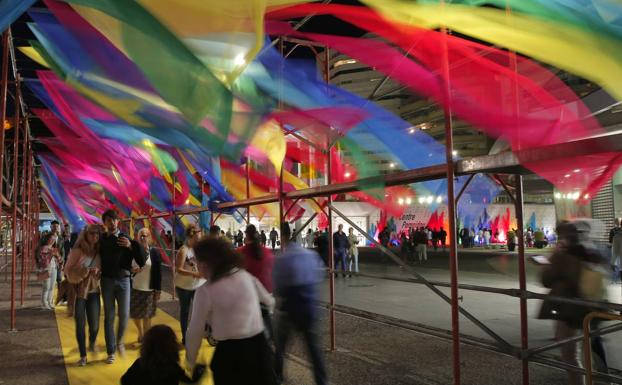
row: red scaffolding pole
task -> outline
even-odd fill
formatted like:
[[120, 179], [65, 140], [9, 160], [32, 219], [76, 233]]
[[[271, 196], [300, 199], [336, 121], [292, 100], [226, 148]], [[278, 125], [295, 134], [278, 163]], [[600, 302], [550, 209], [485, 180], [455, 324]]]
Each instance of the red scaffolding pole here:
[[[449, 102], [444, 103], [445, 129], [446, 164], [447, 186], [447, 199], [449, 228], [448, 233], [450, 240], [449, 248], [450, 256], [451, 309], [452, 332], [453, 350], [453, 385], [460, 385], [461, 381], [460, 370], [460, 345], [459, 322], [458, 287], [458, 274], [456, 216], [456, 202], [454, 192], [454, 178], [455, 178], [453, 154], [453, 130], [452, 113]], [[450, 73], [448, 59], [448, 49], [446, 38], [448, 31], [444, 26], [442, 30], [444, 36], [443, 43], [443, 55], [442, 59], [444, 84], [445, 88], [444, 93], [448, 102], [451, 98], [451, 94]]]
[[[28, 182], [29, 165], [28, 152], [29, 138], [27, 130], [27, 125], [25, 121], [22, 123], [23, 133], [21, 179], [20, 188], [21, 208], [21, 212], [20, 216], [21, 220], [21, 227], [20, 231], [21, 235], [21, 267], [20, 290], [20, 306], [24, 306], [25, 278], [26, 266], [27, 246], [28, 222], [26, 208], [26, 193]], [[17, 100], [18, 106], [20, 101]]]
[[12, 259], [11, 267], [10, 312], [10, 331], [16, 331], [16, 279], [17, 257], [17, 197], [19, 192], [18, 185], [18, 177], [17, 179], [18, 169], [19, 141], [20, 113], [20, 87], [19, 80], [16, 80], [15, 103], [15, 124], [13, 130], [14, 135], [13, 142], [13, 177], [12, 183], [13, 187], [12, 192]]

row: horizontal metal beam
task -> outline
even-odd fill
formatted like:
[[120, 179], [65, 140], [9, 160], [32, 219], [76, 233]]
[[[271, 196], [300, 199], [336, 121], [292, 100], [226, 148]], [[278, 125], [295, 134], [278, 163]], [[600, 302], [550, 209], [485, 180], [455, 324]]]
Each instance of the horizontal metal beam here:
[[[506, 152], [498, 154], [466, 158], [455, 162], [455, 175], [468, 175], [480, 173], [489, 174], [499, 173], [508, 174], [528, 174], [533, 173], [522, 166], [524, 164], [556, 160], [572, 157], [612, 152], [622, 152], [622, 130], [615, 132], [580, 140], [514, 152]], [[360, 179], [356, 181], [344, 182], [292, 191], [284, 194], [284, 199], [304, 199], [359, 191], [361, 186], [379, 184], [387, 186], [402, 185], [431, 180], [442, 179], [446, 177], [446, 168], [445, 164], [441, 164], [415, 169], [395, 172], [382, 176]], [[236, 201], [219, 203], [218, 209], [226, 209], [278, 202], [278, 195], [275, 193], [259, 197]], [[182, 215], [207, 211], [207, 207], [175, 212]]]

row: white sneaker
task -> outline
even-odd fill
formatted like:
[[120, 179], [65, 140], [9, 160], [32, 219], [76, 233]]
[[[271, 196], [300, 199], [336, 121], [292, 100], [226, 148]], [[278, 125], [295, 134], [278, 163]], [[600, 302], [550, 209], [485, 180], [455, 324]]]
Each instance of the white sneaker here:
[[107, 365], [108, 364], [113, 364], [115, 360], [115, 355], [113, 354], [109, 354], [106, 360]]
[[82, 367], [86, 365], [87, 363], [87, 357], [81, 357], [79, 361], [78, 362], [78, 366]]

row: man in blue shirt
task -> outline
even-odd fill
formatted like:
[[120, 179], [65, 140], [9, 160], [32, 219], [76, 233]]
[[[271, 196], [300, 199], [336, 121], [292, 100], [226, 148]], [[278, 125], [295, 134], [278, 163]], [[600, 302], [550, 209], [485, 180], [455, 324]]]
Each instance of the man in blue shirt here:
[[317, 315], [316, 301], [318, 296], [316, 286], [322, 279], [321, 263], [317, 253], [290, 240], [291, 232], [289, 224], [285, 223], [282, 228], [281, 237], [283, 250], [280, 256], [276, 258], [273, 269], [274, 292], [277, 300], [276, 315], [277, 320], [275, 370], [279, 383], [283, 382], [283, 357], [286, 344], [292, 331], [297, 331], [303, 334], [313, 366], [315, 381], [317, 385], [327, 385], [327, 377], [322, 355], [318, 342], [316, 330], [318, 316]]

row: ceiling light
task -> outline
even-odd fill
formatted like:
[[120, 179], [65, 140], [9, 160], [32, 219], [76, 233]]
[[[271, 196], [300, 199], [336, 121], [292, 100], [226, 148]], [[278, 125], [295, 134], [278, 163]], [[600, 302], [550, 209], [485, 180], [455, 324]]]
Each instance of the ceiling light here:
[[452, 154], [454, 157], [458, 155], [458, 151], [457, 150], [453, 150], [452, 153]]
[[399, 198], [398, 200], [398, 204], [401, 205], [405, 204], [404, 203], [404, 199], [403, 198]]
[[345, 172], [344, 176], [345, 178], [349, 178], [351, 175], [351, 173], [349, 172]]
[[429, 196], [426, 198], [426, 202], [429, 204], [431, 204], [433, 202], [434, 198], [433, 196]]
[[425, 198], [423, 197], [419, 197], [418, 200], [419, 204], [423, 204], [425, 202]]
[[389, 165], [390, 168], [395, 168], [396, 164], [393, 162], [392, 161]]
[[568, 178], [572, 175], [571, 174], [567, 174], [563, 177]]
[[573, 171], [574, 173], [578, 173], [582, 170], [580, 169], [574, 169]]
[[405, 201], [407, 205], [410, 205], [412, 202], [412, 200], [409, 196]]
[[240, 53], [235, 57], [234, 61], [234, 65], [236, 66], [240, 66], [245, 64], [245, 56], [243, 53]]
[[438, 203], [441, 203], [443, 199], [442, 196], [438, 196], [436, 199], [437, 204]]
[[416, 131], [417, 130], [413, 127], [412, 126], [409, 130], [410, 135], [411, 134], [414, 134]]

